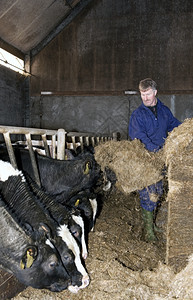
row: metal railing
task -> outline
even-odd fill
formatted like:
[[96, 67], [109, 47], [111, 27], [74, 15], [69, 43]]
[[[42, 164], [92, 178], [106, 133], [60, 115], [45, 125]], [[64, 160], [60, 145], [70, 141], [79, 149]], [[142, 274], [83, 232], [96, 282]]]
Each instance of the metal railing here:
[[[34, 175], [39, 186], [40, 186], [40, 179], [34, 152], [33, 148], [32, 135], [36, 135], [40, 136], [41, 140], [40, 143], [42, 143], [46, 153], [46, 155], [51, 156], [54, 158], [56, 157], [56, 138], [58, 142], [59, 140], [57, 147], [57, 159], [64, 159], [65, 139], [66, 133], [64, 129], [54, 130], [41, 129], [31, 128], [20, 127], [4, 126], [0, 126], [0, 133], [3, 135], [11, 163], [14, 168], [17, 168], [17, 164], [13, 148], [11, 137], [11, 135], [24, 135], [25, 139], [24, 143], [28, 146]], [[49, 150], [48, 143], [47, 137], [50, 136], [51, 138], [51, 145]], [[51, 148], [52, 153], [49, 152]]]
[[[110, 135], [99, 135], [92, 133], [71, 132], [67, 132], [63, 129], [54, 130], [33, 128], [20, 127], [4, 126], [0, 126], [0, 133], [3, 135], [12, 166], [17, 169], [17, 164], [13, 148], [13, 144], [20, 144], [28, 146], [33, 170], [36, 181], [39, 186], [41, 185], [40, 180], [39, 174], [34, 152], [34, 147], [43, 147], [46, 155], [55, 159], [64, 160], [65, 158], [65, 148], [72, 148], [76, 153], [76, 149], [79, 145], [83, 151], [84, 145], [88, 146], [92, 145], [93, 147], [97, 145], [101, 142], [104, 142], [110, 140], [117, 140], [117, 132]], [[16, 137], [16, 142], [12, 140], [12, 135], [19, 135], [19, 141]], [[22, 140], [20, 139], [22, 135]]]

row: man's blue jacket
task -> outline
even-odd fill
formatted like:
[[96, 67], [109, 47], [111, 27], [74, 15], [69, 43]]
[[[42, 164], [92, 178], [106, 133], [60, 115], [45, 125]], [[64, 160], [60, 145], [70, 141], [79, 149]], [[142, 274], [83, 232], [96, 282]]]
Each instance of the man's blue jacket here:
[[182, 123], [176, 119], [173, 115], [169, 108], [162, 103], [158, 98], [157, 100], [157, 119], [153, 112], [147, 107], [143, 103], [132, 113], [129, 124], [129, 135], [132, 140], [136, 138], [140, 140], [145, 146], [147, 150], [156, 152], [162, 147], [169, 132], [173, 130], [176, 127]]

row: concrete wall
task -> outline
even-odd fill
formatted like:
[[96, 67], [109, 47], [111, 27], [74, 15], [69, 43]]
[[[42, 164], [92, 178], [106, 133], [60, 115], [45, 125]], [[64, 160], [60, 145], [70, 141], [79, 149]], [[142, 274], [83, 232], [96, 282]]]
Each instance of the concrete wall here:
[[29, 101], [29, 94], [28, 79], [21, 75], [5, 67], [0, 66], [0, 102], [1, 106], [0, 111], [0, 125], [15, 126], [24, 126], [26, 122], [26, 111], [27, 105]]
[[32, 127], [38, 127], [50, 129], [54, 129], [63, 128], [68, 131], [91, 132], [106, 134], [119, 131], [120, 132], [127, 136], [126, 130], [129, 116], [129, 108], [130, 104], [128, 98], [124, 96], [99, 96], [101, 97], [93, 96], [80, 96], [68, 97], [62, 96], [58, 97], [54, 96], [44, 96], [40, 97], [31, 97], [31, 109], [30, 113], [32, 117], [30, 120]]
[[[32, 117], [30, 121], [32, 127], [37, 127], [51, 129], [63, 128], [68, 131], [90, 132], [94, 132], [102, 134], [108, 134], [114, 132], [120, 132], [121, 136], [121, 139], [128, 139], [128, 125], [130, 116], [133, 110], [137, 108], [141, 101], [140, 97], [136, 95], [130, 96], [77, 96], [71, 97], [73, 96], [50, 96], [32, 97], [31, 99], [30, 114]], [[193, 95], [160, 95], [159, 97], [171, 110], [176, 117], [182, 122], [185, 118], [193, 118]]]

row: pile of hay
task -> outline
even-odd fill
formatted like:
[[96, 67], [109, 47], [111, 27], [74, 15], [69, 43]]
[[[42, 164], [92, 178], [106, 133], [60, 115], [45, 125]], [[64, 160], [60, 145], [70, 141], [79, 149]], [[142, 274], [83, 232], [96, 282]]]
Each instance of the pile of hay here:
[[163, 149], [163, 154], [166, 166], [168, 166], [170, 162], [170, 161], [174, 160], [183, 153], [183, 150], [190, 144], [193, 139], [193, 118], [189, 119], [187, 119], [180, 125], [178, 127], [174, 128], [172, 132], [170, 132], [165, 142]]
[[[140, 272], [133, 271], [123, 267], [121, 268], [117, 261], [109, 261], [109, 265], [101, 275], [100, 279], [97, 278], [92, 281], [93, 289], [89, 292], [90, 286], [84, 290], [81, 291], [77, 294], [71, 294], [67, 291], [54, 294], [45, 290], [34, 290], [33, 288], [29, 287], [13, 299], [16, 300], [24, 300], [28, 299], [33, 300], [59, 300], [63, 299], [80, 300], [85, 300], [89, 299], [94, 300], [110, 300], [147, 299], [166, 300], [177, 299], [181, 300], [186, 299], [192, 299], [193, 295], [193, 281], [192, 277], [193, 265], [193, 260], [190, 256], [187, 267], [179, 273], [175, 275], [171, 268], [159, 262], [158, 268], [154, 269], [153, 271], [147, 270]], [[95, 262], [98, 270], [103, 267], [103, 262], [96, 259]]]
[[139, 140], [136, 139], [132, 141], [123, 140], [121, 141], [108, 141], [99, 145], [95, 147], [95, 158], [103, 171], [107, 167], [114, 171], [117, 178], [116, 187], [123, 192], [127, 194], [134, 191], [142, 189], [152, 184], [157, 182], [163, 178], [162, 172], [164, 165], [164, 163], [162, 155], [162, 151], [156, 152], [158, 153], [149, 152]]
[[186, 119], [183, 123], [171, 132], [165, 142], [163, 150], [163, 154], [168, 170], [167, 174], [168, 180], [168, 187], [169, 189], [167, 197], [168, 205], [168, 220], [167, 235], [166, 258], [167, 263], [175, 266], [176, 270], [179, 270], [186, 265], [186, 259], [193, 251], [193, 245], [192, 241], [193, 233], [193, 202], [192, 198], [193, 192], [193, 125], [193, 119]]

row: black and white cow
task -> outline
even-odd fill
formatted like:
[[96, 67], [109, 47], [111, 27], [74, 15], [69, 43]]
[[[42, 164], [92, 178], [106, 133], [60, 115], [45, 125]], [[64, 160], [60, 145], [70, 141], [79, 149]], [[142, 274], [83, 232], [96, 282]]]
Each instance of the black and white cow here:
[[75, 238], [78, 238], [78, 241], [81, 242], [82, 253], [82, 257], [86, 260], [88, 253], [86, 243], [88, 239], [88, 235], [89, 231], [93, 230], [98, 207], [96, 199], [96, 195], [90, 193], [89, 190], [87, 192], [86, 190], [78, 193], [70, 199], [65, 199], [64, 203], [56, 202], [53, 196], [48, 194], [33, 181], [30, 176], [26, 172], [25, 176], [30, 187], [32, 191], [38, 198], [43, 205], [44, 209], [48, 211], [51, 216], [53, 217], [58, 224], [66, 224]]
[[48, 211], [48, 212], [51, 216], [58, 224], [58, 225], [62, 225], [66, 224], [70, 231], [73, 235], [78, 241], [81, 245], [82, 252], [82, 256], [85, 260], [86, 259], [88, 254], [87, 248], [85, 240], [85, 228], [83, 219], [79, 211], [76, 207], [72, 208], [72, 207], [67, 205], [63, 205], [60, 203], [56, 202], [54, 198], [50, 195], [48, 194], [34, 182], [28, 174], [26, 172], [25, 176], [31, 190], [36, 196], [36, 197], [42, 205], [44, 210]]
[[[58, 160], [41, 155], [35, 152], [36, 159], [41, 185], [48, 193], [54, 196], [56, 201], [62, 202], [66, 199], [75, 195], [76, 193], [85, 189], [92, 189], [95, 185], [102, 184], [103, 180], [103, 175], [101, 171], [100, 167], [96, 162], [94, 158], [93, 154], [88, 152], [83, 155], [75, 157], [73, 160]], [[26, 172], [35, 180], [32, 166], [28, 150], [17, 147], [14, 148], [16, 159], [18, 165], [18, 169]], [[4, 160], [9, 161], [6, 148], [1, 147], [0, 152], [0, 159]]]
[[68, 288], [71, 284], [70, 276], [66, 271], [56, 250], [45, 243], [35, 241], [19, 226], [18, 221], [12, 217], [12, 213], [5, 204], [0, 197], [0, 267], [12, 274], [22, 283], [27, 286], [31, 286], [38, 289], [48, 289], [54, 292], [59, 292]]
[[84, 220], [85, 226], [88, 232], [93, 231], [98, 208], [98, 204], [97, 197], [98, 196], [93, 193], [89, 193], [91, 192], [89, 190], [85, 190], [79, 192], [75, 195], [68, 199], [64, 199], [66, 200], [64, 202], [60, 202], [64, 205], [66, 204], [69, 205], [71, 207], [78, 209], [82, 215], [82, 216]]
[[[64, 205], [68, 203], [73, 207], [78, 205], [78, 209], [82, 212], [88, 222], [86, 227], [89, 231], [93, 229], [98, 204], [98, 200], [105, 189], [103, 185], [104, 181], [104, 175], [99, 166], [96, 162], [94, 156], [94, 148], [85, 148], [83, 152], [77, 151], [77, 153], [72, 153], [71, 160], [57, 160], [43, 156], [35, 152], [37, 165], [38, 167], [41, 184], [45, 191], [54, 197], [55, 201], [62, 203]], [[16, 147], [15, 152], [17, 162], [19, 169], [26, 171], [34, 180], [34, 176], [31, 162], [28, 150]], [[4, 160], [9, 160], [6, 148], [1, 146], [0, 151], [0, 157]], [[87, 195], [83, 196], [81, 191], [85, 191]], [[107, 190], [111, 187], [108, 184]], [[99, 206], [103, 205], [102, 204], [101, 200]], [[77, 197], [79, 197], [79, 201], [77, 202]], [[81, 192], [81, 196], [77, 195]], [[106, 176], [108, 180], [109, 184], [109, 178]]]
[[[65, 156], [67, 160], [79, 159], [83, 157], [88, 154], [90, 154], [94, 159], [95, 152], [95, 148], [92, 146], [83, 146], [83, 148], [81, 148], [80, 146], [75, 149], [77, 150], [65, 149]], [[105, 191], [109, 191], [115, 184], [117, 180], [116, 175], [114, 172], [114, 171], [107, 167], [106, 166], [103, 172], [103, 178], [101, 177], [103, 180], [103, 185], [102, 190]], [[101, 185], [100, 183], [99, 185]]]
[[44, 241], [56, 248], [66, 269], [70, 276], [72, 283], [68, 288], [71, 292], [76, 292], [81, 288], [86, 287], [89, 283], [89, 277], [80, 259], [80, 251], [78, 245], [69, 230], [65, 224], [58, 226], [44, 211], [37, 202], [34, 195], [30, 190], [28, 185], [22, 172], [14, 169], [11, 164], [0, 160], [0, 189], [3, 199], [7, 204], [15, 213], [20, 221], [31, 233], [34, 239]]

